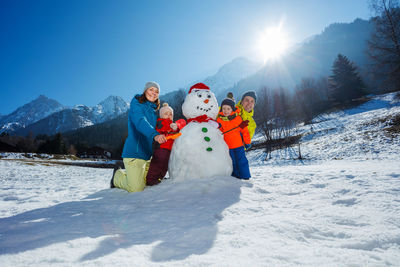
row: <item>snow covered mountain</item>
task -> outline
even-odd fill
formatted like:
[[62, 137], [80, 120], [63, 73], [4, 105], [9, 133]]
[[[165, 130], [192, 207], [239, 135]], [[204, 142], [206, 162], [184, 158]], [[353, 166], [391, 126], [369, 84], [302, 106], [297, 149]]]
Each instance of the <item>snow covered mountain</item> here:
[[88, 126], [100, 123], [115, 118], [124, 113], [128, 110], [129, 104], [120, 97], [116, 96], [110, 96], [94, 107], [88, 107], [84, 105], [77, 105], [71, 108], [66, 108], [23, 128], [16, 130], [14, 134], [21, 135], [25, 135], [31, 132], [35, 135], [40, 134], [45, 134], [50, 135], [59, 132], [64, 132]]
[[0, 119], [0, 132], [9, 131], [14, 131], [36, 122], [48, 116], [53, 113], [64, 109], [65, 107], [55, 100], [49, 98], [41, 94], [39, 97], [32, 101], [16, 109], [15, 111], [8, 115], [3, 115]]
[[227, 90], [233, 87], [235, 83], [242, 79], [247, 77], [257, 72], [262, 66], [262, 64], [258, 62], [254, 62], [244, 57], [239, 57], [226, 64], [221, 67], [216, 74], [208, 77], [204, 81], [204, 83], [209, 86], [217, 97], [220, 95], [225, 95]]
[[[200, 82], [202, 82], [209, 86], [219, 101], [225, 98], [227, 92], [239, 81], [253, 75], [259, 71], [263, 66], [261, 63], [252, 61], [244, 57], [239, 57], [234, 59], [230, 62], [224, 65], [213, 75], [201, 80], [194, 81], [191, 83], [178, 90], [170, 92], [160, 96], [161, 100], [173, 105], [175, 103], [183, 101], [186, 96], [188, 88], [194, 84]], [[179, 106], [180, 109], [181, 102]]]
[[129, 104], [120, 97], [118, 96], [109, 96], [104, 100], [94, 107], [93, 108], [93, 113], [95, 118], [94, 120], [95, 124], [103, 122], [114, 118], [124, 113], [128, 110], [129, 106]]

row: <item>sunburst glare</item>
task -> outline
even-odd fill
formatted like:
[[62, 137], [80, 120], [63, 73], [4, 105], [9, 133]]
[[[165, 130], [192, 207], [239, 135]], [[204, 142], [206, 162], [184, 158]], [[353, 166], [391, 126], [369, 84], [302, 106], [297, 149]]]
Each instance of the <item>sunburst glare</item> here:
[[288, 39], [286, 35], [280, 26], [278, 27], [270, 27], [261, 33], [259, 37], [258, 42], [256, 49], [260, 55], [265, 64], [268, 60], [280, 58], [286, 51], [288, 47]]

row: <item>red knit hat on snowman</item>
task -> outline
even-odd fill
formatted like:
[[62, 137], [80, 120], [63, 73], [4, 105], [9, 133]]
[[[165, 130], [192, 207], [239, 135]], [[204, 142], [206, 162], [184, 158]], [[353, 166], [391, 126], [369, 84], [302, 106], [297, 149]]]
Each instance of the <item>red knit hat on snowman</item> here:
[[197, 83], [191, 87], [189, 91], [189, 95], [192, 91], [192, 90], [197, 89], [210, 90], [210, 88], [206, 85], [203, 83]]

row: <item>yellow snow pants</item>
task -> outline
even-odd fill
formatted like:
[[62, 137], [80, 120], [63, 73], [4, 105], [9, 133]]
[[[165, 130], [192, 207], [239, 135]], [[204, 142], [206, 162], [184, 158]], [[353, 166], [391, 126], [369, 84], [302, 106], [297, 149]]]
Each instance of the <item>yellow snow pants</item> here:
[[146, 183], [146, 178], [150, 163], [150, 160], [147, 161], [145, 160], [134, 158], [125, 158], [123, 159], [125, 170], [120, 169], [115, 172], [114, 177], [114, 185], [119, 188], [127, 190], [129, 192], [134, 192], [143, 191], [145, 187]]

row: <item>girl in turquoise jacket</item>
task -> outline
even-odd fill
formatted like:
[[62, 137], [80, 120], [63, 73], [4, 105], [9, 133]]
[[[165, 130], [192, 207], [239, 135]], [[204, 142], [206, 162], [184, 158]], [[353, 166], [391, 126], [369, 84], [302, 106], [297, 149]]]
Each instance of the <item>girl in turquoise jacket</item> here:
[[122, 154], [125, 170], [120, 169], [115, 172], [111, 181], [111, 187], [116, 187], [124, 189], [130, 192], [142, 191], [146, 183], [145, 179], [149, 167], [150, 159], [153, 153], [152, 146], [154, 140], [161, 144], [166, 142], [166, 137], [155, 130], [157, 118], [156, 112], [160, 106], [159, 95], [160, 86], [155, 82], [148, 82], [145, 86], [144, 91], [142, 95], [137, 95], [132, 99], [128, 116], [128, 136], [125, 142]]

